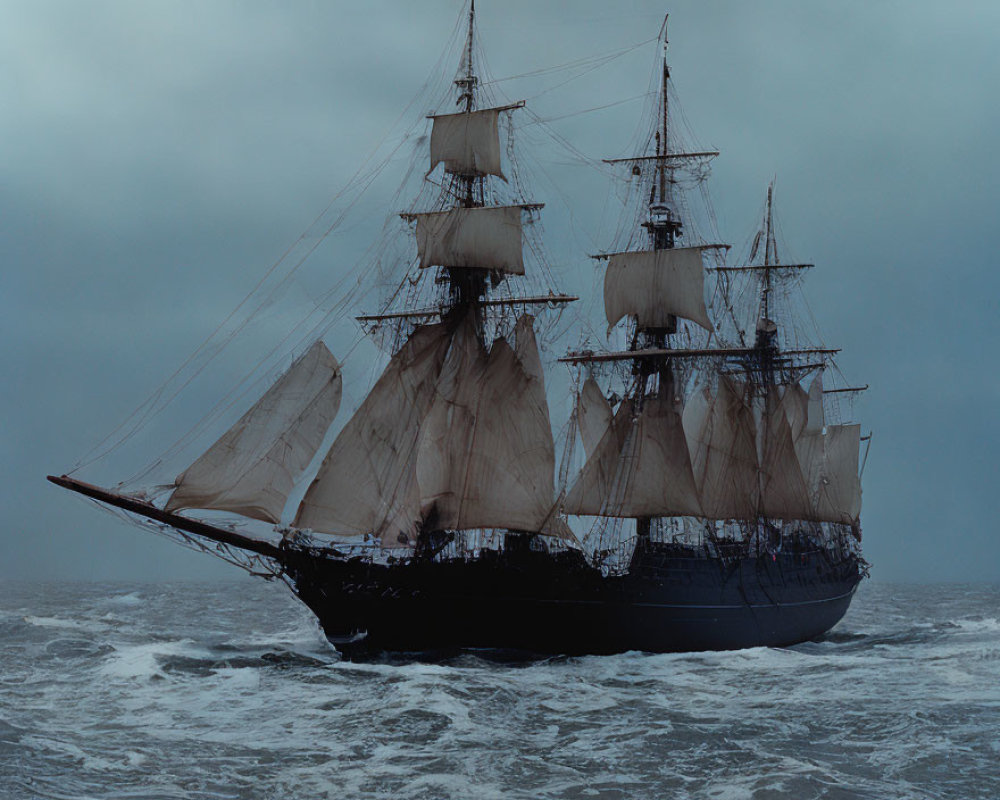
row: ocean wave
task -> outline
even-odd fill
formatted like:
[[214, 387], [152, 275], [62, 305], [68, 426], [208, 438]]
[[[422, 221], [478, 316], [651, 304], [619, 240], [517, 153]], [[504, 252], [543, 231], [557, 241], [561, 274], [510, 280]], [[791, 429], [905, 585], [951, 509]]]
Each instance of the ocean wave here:
[[864, 587], [844, 623], [822, 640], [787, 648], [763, 648], [725, 653], [643, 654], [512, 660], [477, 651], [448, 654], [432, 664], [406, 658], [359, 664], [339, 660], [306, 610], [271, 586], [241, 585], [238, 596], [213, 587], [75, 588], [65, 596], [39, 595], [34, 607], [5, 608], [4, 670], [0, 677], [0, 798], [123, 798], [324, 797], [490, 798], [685, 797], [724, 800], [875, 798], [994, 800], [999, 797], [1000, 633], [994, 594]]

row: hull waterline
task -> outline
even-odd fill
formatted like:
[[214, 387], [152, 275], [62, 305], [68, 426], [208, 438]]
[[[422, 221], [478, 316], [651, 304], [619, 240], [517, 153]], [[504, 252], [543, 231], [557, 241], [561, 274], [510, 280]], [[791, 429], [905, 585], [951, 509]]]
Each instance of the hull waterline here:
[[495, 648], [545, 654], [607, 654], [633, 650], [664, 652], [737, 649], [760, 646], [784, 646], [815, 639], [836, 625], [847, 611], [861, 576], [859, 562], [852, 557], [834, 565], [816, 554], [767, 555], [728, 562], [715, 558], [657, 554], [654, 550], [635, 561], [629, 574], [608, 578], [570, 553], [556, 556], [541, 553], [495, 554], [473, 561], [413, 563], [393, 566], [355, 560], [315, 559], [289, 553], [285, 565], [300, 598], [315, 613], [329, 639], [348, 658], [362, 658], [384, 652], [424, 652], [465, 648]]
[[157, 508], [144, 500], [128, 497], [63, 475], [48, 480], [75, 492], [209, 540], [262, 557], [291, 582], [298, 596], [314, 612], [328, 638], [346, 658], [365, 658], [385, 652], [426, 653], [464, 648], [504, 649], [543, 654], [605, 654], [634, 650], [664, 652], [737, 649], [760, 646], [784, 646], [817, 638], [837, 624], [846, 612], [866, 568], [857, 556], [820, 548], [721, 557], [699, 548], [651, 543], [635, 553], [626, 575], [607, 575], [588, 563], [579, 551], [548, 552], [534, 549], [524, 537], [512, 537], [503, 551], [486, 550], [472, 559], [410, 559], [387, 564], [285, 542], [277, 546]]

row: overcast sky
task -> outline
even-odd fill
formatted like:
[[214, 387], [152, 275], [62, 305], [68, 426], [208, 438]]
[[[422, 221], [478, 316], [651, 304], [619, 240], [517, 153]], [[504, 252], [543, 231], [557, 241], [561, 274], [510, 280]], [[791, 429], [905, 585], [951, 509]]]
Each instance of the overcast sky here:
[[[8, 578], [163, 579], [239, 577], [235, 569], [124, 524], [44, 481], [45, 474], [66, 472], [146, 399], [231, 312], [290, 246], [295, 257], [319, 245], [272, 308], [124, 450], [78, 473], [85, 479], [114, 484], [174, 443], [279, 337], [288, 315], [307, 308], [323, 291], [361, 277], [353, 268], [390, 212], [407, 160], [395, 157], [355, 206], [355, 215], [324, 242], [317, 237], [345, 203], [323, 212], [367, 157], [379, 161], [437, 102], [420, 94], [434, 75], [450, 80], [456, 63], [434, 72], [462, 11], [459, 0], [328, 2], [7, 1], [0, 6], [0, 311], [3, 422], [0, 456], [4, 552], [0, 575]], [[794, 258], [818, 264], [808, 277], [807, 294], [827, 344], [844, 348], [838, 363], [852, 381], [872, 387], [854, 411], [875, 439], [864, 477], [864, 544], [878, 580], [999, 580], [1000, 548], [997, 519], [1000, 281], [995, 245], [1000, 129], [1000, 3], [984, 2], [674, 0], [667, 9], [657, 1], [478, 0], [480, 38], [494, 77], [519, 75], [629, 48], [656, 36], [664, 12], [670, 10], [671, 66], [685, 115], [702, 144], [720, 149], [710, 186], [723, 236], [740, 245], [754, 227], [767, 181], [777, 174], [781, 227]], [[549, 124], [525, 129], [519, 144], [537, 144], [538, 199], [546, 202], [545, 229], [562, 289], [589, 291], [594, 270], [585, 257], [615, 220], [607, 176], [554, 145], [550, 129], [591, 159], [623, 154], [637, 126], [657, 46], [649, 42], [586, 73], [579, 68], [497, 84]], [[353, 328], [340, 324], [326, 339], [338, 356], [353, 342]], [[348, 389], [344, 403], [352, 411], [361, 395]]]

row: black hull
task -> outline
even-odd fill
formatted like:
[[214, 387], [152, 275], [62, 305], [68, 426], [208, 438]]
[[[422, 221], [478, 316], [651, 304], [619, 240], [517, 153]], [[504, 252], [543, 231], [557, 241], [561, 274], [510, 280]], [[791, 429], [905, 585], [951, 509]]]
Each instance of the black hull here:
[[845, 614], [863, 574], [863, 563], [852, 554], [834, 560], [828, 551], [767, 554], [727, 560], [682, 548], [653, 544], [635, 555], [628, 575], [605, 577], [576, 553], [551, 554], [525, 549], [501, 552], [487, 551], [475, 560], [417, 561], [386, 565], [359, 559], [336, 558], [290, 547], [281, 558], [300, 598], [314, 611], [328, 637], [346, 657], [361, 658], [382, 652], [427, 652], [468, 648], [508, 649], [543, 654], [607, 654], [633, 650], [660, 652], [737, 649], [760, 646], [782, 646], [815, 639], [833, 627]]

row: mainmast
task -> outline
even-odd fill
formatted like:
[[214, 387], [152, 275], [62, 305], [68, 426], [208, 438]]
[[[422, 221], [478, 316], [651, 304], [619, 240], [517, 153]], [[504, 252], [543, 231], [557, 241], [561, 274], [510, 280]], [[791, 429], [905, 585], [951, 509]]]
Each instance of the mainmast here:
[[[407, 307], [362, 317], [362, 322], [411, 328], [376, 385], [338, 438], [296, 515], [296, 524], [331, 533], [375, 533], [387, 546], [414, 545], [421, 555], [432, 555], [457, 532], [495, 528], [526, 533], [552, 532], [573, 537], [553, 522], [555, 447], [545, 399], [544, 378], [529, 306], [571, 302], [569, 295], [518, 295], [508, 278], [525, 275], [524, 216], [543, 207], [522, 197], [518, 184], [505, 186], [500, 117], [525, 103], [495, 104], [477, 72], [475, 4], [469, 3], [466, 36], [446, 111], [430, 114], [429, 169], [424, 178], [435, 190], [431, 207], [404, 212], [401, 217], [413, 223], [423, 287], [434, 292], [437, 305], [414, 307], [419, 290], [409, 294]], [[357, 465], [356, 453], [365, 453], [364, 465]]]
[[[689, 463], [669, 460], [686, 446], [677, 438], [680, 427], [674, 374], [679, 362], [715, 357], [727, 358], [731, 353], [675, 345], [679, 316], [711, 332], [713, 327], [704, 302], [704, 251], [728, 247], [721, 244], [678, 245], [684, 226], [677, 209], [674, 172], [719, 154], [713, 151], [683, 152], [672, 150], [669, 94], [671, 77], [667, 56], [667, 16], [661, 30], [663, 48], [660, 91], [653, 134], [653, 153], [606, 161], [627, 164], [643, 183], [647, 219], [640, 224], [648, 234], [646, 249], [598, 255], [609, 262], [605, 276], [605, 309], [610, 327], [626, 316], [632, 329], [626, 352], [600, 355], [570, 353], [565, 360], [579, 363], [608, 360], [630, 360], [633, 379], [627, 400], [617, 413], [631, 417], [611, 424], [621, 429], [621, 446], [608, 453], [608, 468], [625, 474], [606, 490], [621, 497], [608, 497], [600, 511], [601, 515], [635, 518], [640, 545], [648, 539], [652, 517], [698, 514], [693, 485], [681, 477], [691, 472]], [[649, 493], [635, 485], [654, 478], [638, 473], [655, 471], [658, 480], [685, 487], [651, 502], [641, 499]], [[593, 510], [582, 488], [570, 494], [568, 507]], [[672, 454], [662, 465], [649, 461], [650, 447], [664, 448]], [[640, 438], [650, 439], [644, 456]]]
[[[636, 520], [637, 554], [646, 549], [654, 519], [698, 517], [723, 530], [735, 520], [751, 525], [764, 518], [837, 522], [855, 521], [861, 504], [856, 466], [857, 426], [827, 426], [823, 419], [821, 382], [815, 381], [808, 395], [797, 382], [810, 371], [823, 368], [836, 350], [815, 347], [787, 349], [787, 337], [779, 338], [773, 292], [786, 272], [811, 266], [779, 263], [773, 221], [773, 184], [769, 187], [764, 218], [746, 265], [722, 266], [717, 254], [729, 245], [709, 243], [692, 234], [693, 242], [679, 243], [685, 222], [690, 235], [693, 219], [682, 220], [678, 210], [690, 208], [682, 191], [688, 175], [700, 181], [708, 171], [701, 168], [716, 151], [684, 152], [671, 135], [667, 19], [661, 29], [663, 51], [660, 94], [646, 154], [606, 161], [625, 165], [639, 182], [645, 235], [637, 249], [595, 255], [606, 260], [604, 304], [609, 330], [627, 319], [628, 347], [620, 352], [570, 352], [561, 361], [577, 364], [608, 363], [631, 364], [630, 385], [615, 411], [591, 375], [578, 392], [577, 414], [587, 458], [563, 505], [567, 514]], [[727, 346], [705, 304], [704, 279], [707, 272], [719, 273], [718, 293], [738, 332], [740, 347]], [[743, 272], [756, 273], [761, 294], [749, 298], [753, 320], [739, 319], [728, 294], [732, 277]], [[720, 338], [711, 346], [692, 346], [697, 327]], [[757, 328], [751, 347], [742, 327], [748, 322]], [[690, 387], [684, 376], [700, 373]]]
[[464, 102], [466, 112], [470, 112], [474, 109], [475, 89], [479, 79], [474, 75], [473, 62], [474, 31], [475, 17], [475, 7], [474, 0], [471, 0], [470, 5], [468, 31], [465, 52], [465, 75], [454, 82], [461, 92], [457, 102], [460, 106]]
[[[669, 15], [665, 15], [662, 29], [663, 41], [660, 124], [655, 134], [656, 146], [656, 178], [649, 206], [649, 217], [646, 226], [650, 234], [651, 250], [671, 250], [681, 233], [681, 222], [674, 212], [672, 202], [672, 181], [667, 168], [667, 158], [669, 151], [668, 125], [669, 111], [669, 96], [668, 92], [670, 73], [667, 58], [668, 39], [667, 30]], [[636, 395], [637, 407], [641, 412], [642, 401], [650, 375], [658, 374], [658, 395], [666, 399], [672, 392], [672, 365], [665, 359], [635, 359], [631, 370], [639, 378]], [[670, 313], [663, 327], [643, 328], [637, 319], [635, 334], [628, 349], [649, 348], [667, 348], [670, 336], [677, 332], [677, 317]], [[636, 529], [640, 542], [648, 542], [652, 520], [648, 517], [636, 518]]]

